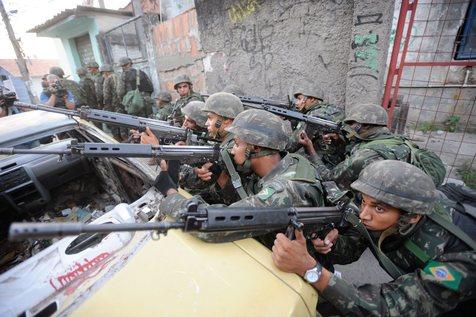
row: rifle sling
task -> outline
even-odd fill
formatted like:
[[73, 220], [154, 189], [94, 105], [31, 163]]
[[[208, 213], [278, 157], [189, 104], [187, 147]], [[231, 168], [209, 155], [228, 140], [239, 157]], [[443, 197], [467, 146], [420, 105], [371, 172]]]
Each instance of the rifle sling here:
[[353, 227], [357, 229], [362, 236], [368, 241], [370, 248], [372, 252], [384, 269], [395, 279], [404, 274], [404, 272], [389, 259], [375, 244], [367, 230], [360, 221], [356, 215], [350, 213], [346, 215], [346, 220], [353, 225]]
[[248, 197], [247, 193], [245, 191], [241, 182], [241, 179], [236, 170], [231, 159], [226, 147], [224, 147], [220, 149], [220, 154], [224, 162], [230, 176], [233, 187], [235, 188], [241, 199], [244, 199]]

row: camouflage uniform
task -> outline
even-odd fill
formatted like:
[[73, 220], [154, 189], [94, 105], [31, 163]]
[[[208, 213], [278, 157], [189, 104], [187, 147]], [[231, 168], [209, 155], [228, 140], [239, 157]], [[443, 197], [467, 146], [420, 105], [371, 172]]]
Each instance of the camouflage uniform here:
[[[150, 116], [153, 112], [152, 110], [153, 106], [153, 101], [150, 95], [153, 93], [154, 89], [153, 85], [148, 75], [144, 71], [135, 69], [134, 68], [130, 68], [122, 71], [121, 78], [125, 90], [125, 94], [138, 88], [144, 100], [144, 108], [141, 112], [143, 113], [136, 114], [137, 116], [146, 117]], [[122, 66], [132, 63], [131, 58], [124, 57], [119, 60], [119, 64]], [[137, 71], [138, 73], [139, 80], [139, 84], [137, 88]]]
[[[112, 66], [106, 64], [100, 67], [100, 73], [110, 72], [110, 75], [104, 79], [102, 91], [103, 91], [103, 98], [104, 105], [103, 110], [120, 113], [125, 113], [124, 107], [122, 104], [122, 98], [124, 94], [124, 87], [122, 82], [120, 78], [113, 70]], [[121, 128], [117, 126], [111, 125], [106, 125], [107, 129], [103, 128], [106, 130], [109, 129], [115, 138], [120, 141], [127, 137], [128, 131], [126, 128]]]
[[181, 109], [191, 101], [204, 101], [203, 97], [198, 93], [194, 92], [192, 89], [192, 84], [190, 78], [186, 75], [181, 75], [176, 78], [174, 82], [174, 89], [177, 89], [177, 86], [181, 83], [188, 83], [191, 87], [189, 94], [187, 96], [181, 97], [174, 104], [170, 118], [176, 125], [181, 126], [183, 122], [184, 118]]
[[77, 73], [80, 79], [79, 83], [80, 89], [80, 101], [81, 105], [86, 105], [92, 108], [97, 108], [97, 103], [95, 87], [93, 80], [87, 76], [87, 69], [81, 67], [77, 69]]
[[[241, 207], [245, 208], [260, 207], [290, 207], [323, 206], [322, 189], [320, 183], [317, 179], [312, 164], [305, 158], [297, 154], [288, 154], [266, 175], [256, 183], [254, 194], [230, 205], [230, 207]], [[247, 143], [262, 147], [263, 150], [273, 153], [284, 150], [289, 137], [286, 133], [283, 122], [280, 118], [265, 111], [253, 109], [242, 112], [235, 119], [233, 124], [228, 128], [229, 132], [236, 134]], [[175, 217], [187, 209], [187, 204], [191, 201], [178, 194], [174, 194], [165, 198], [161, 204], [160, 211]], [[225, 242], [254, 236], [258, 233], [242, 232], [230, 232], [217, 234], [196, 234], [199, 238], [211, 242]], [[276, 128], [276, 123], [280, 124], [281, 128]], [[268, 233], [265, 231], [257, 234], [260, 235]], [[201, 200], [199, 196], [191, 199]]]
[[[323, 143], [323, 135], [327, 133], [323, 130], [316, 129], [311, 126], [309, 126], [304, 122], [299, 122], [294, 132], [294, 143], [297, 143], [299, 136], [302, 131], [305, 131], [310, 139], [311, 139], [316, 150], [321, 156], [323, 162], [329, 167], [333, 167], [345, 159], [345, 147], [332, 143], [328, 145]], [[309, 116], [321, 118], [332, 121], [339, 124], [344, 118], [344, 113], [343, 109], [323, 102], [323, 94], [319, 88], [316, 87], [312, 89], [305, 89], [294, 94], [295, 98], [299, 95], [303, 95], [309, 97], [313, 97], [317, 99], [315, 103], [309, 107], [301, 110], [303, 113]]]
[[[374, 126], [363, 136], [359, 136], [351, 143], [349, 152], [345, 160], [340, 163], [332, 169], [327, 168], [316, 156], [310, 159], [318, 165], [316, 169], [323, 180], [329, 180], [334, 181], [343, 189], [349, 189], [351, 183], [357, 179], [362, 169], [374, 161], [386, 159], [382, 154], [386, 153], [386, 157], [393, 157], [397, 160], [407, 161], [411, 152], [409, 147], [403, 144], [386, 145], [382, 144], [378, 151], [369, 148], [365, 148], [364, 145], [375, 140], [393, 139], [396, 137], [385, 127], [387, 120], [387, 115], [385, 110], [381, 107], [377, 105], [362, 105], [354, 107], [354, 112], [350, 111], [344, 122], [349, 122], [356, 121], [362, 124], [370, 124]], [[373, 117], [367, 120], [361, 116]]]
[[[373, 240], [390, 260], [400, 268], [403, 274], [391, 282], [378, 285], [365, 284], [358, 287], [350, 284], [332, 274], [328, 285], [321, 294], [343, 315], [362, 316], [435, 316], [454, 309], [461, 302], [471, 300], [462, 305], [474, 308], [476, 291], [476, 251], [436, 221], [435, 214], [445, 222], [453, 223], [459, 227], [458, 221], [466, 222], [468, 220], [457, 220], [461, 215], [457, 215], [454, 209], [436, 200], [434, 185], [431, 178], [415, 167], [407, 163], [395, 161], [380, 161], [365, 168], [358, 180], [351, 185], [353, 189], [368, 195], [373, 198], [403, 211], [400, 218], [408, 215], [421, 214], [422, 218], [415, 224], [399, 223], [382, 232], [373, 232]], [[370, 244], [358, 234], [339, 235], [330, 254], [335, 264], [346, 264], [356, 261]]]
[[[227, 171], [226, 167], [222, 158], [219, 162], [215, 162], [219, 167], [220, 172], [213, 175], [211, 181], [203, 181], [193, 172], [193, 168], [184, 169], [181, 176], [180, 185], [193, 193], [198, 193], [205, 197], [206, 202], [230, 204], [240, 199], [240, 197], [230, 181], [226, 184], [225, 188], [221, 188], [216, 182], [219, 176], [221, 171]], [[212, 112], [223, 117], [234, 119], [237, 115], [243, 111], [243, 106], [239, 98], [228, 93], [216, 93], [209, 97], [203, 108], [202, 112]], [[220, 145], [220, 150], [225, 149], [229, 154], [234, 145], [234, 137], [232, 133], [226, 132]], [[192, 102], [185, 107], [185, 113], [193, 114], [186, 109], [191, 107]], [[203, 121], [204, 118], [195, 117], [197, 123]]]
[[[157, 100], [161, 101], [160, 108], [158, 108], [158, 109], [153, 116], [153, 118], [160, 120], [166, 121], [172, 112], [173, 107], [172, 102], [171, 104], [172, 99], [171, 95], [167, 92], [162, 92], [158, 94]], [[157, 109], [158, 106], [153, 109]]]

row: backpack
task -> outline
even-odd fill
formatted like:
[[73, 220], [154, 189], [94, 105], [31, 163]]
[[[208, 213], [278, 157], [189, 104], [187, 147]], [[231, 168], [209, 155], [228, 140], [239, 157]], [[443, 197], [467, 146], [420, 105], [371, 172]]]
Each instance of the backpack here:
[[[443, 182], [446, 175], [446, 169], [440, 157], [430, 150], [420, 148], [414, 143], [402, 137], [394, 137], [394, 138], [375, 140], [363, 144], [359, 146], [359, 149], [369, 149], [373, 150], [386, 159], [395, 159], [394, 154], [389, 155], [389, 151], [383, 151], [382, 146], [389, 148], [386, 146], [399, 145], [406, 145], [410, 150], [410, 159], [409, 163], [419, 168], [432, 178], [436, 186], [440, 186]], [[396, 159], [399, 159], [398, 155]]]
[[144, 98], [139, 90], [140, 79], [139, 72], [140, 71], [136, 71], [136, 89], [129, 91], [125, 94], [123, 98], [122, 103], [127, 114], [138, 116], [143, 115], [144, 112], [147, 112], [145, 108], [146, 106]]

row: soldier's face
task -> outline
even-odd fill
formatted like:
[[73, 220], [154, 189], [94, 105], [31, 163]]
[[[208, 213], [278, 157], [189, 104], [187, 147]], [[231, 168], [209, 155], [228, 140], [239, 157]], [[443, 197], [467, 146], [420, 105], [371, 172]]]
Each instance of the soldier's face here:
[[244, 164], [247, 158], [247, 152], [248, 144], [242, 140], [238, 137], [235, 137], [234, 140], [235, 142], [233, 147], [231, 151], [231, 153], [236, 164], [240, 165]]
[[305, 108], [306, 104], [307, 97], [301, 94], [297, 96], [296, 101], [296, 107], [298, 111], [300, 111]]
[[90, 67], [89, 69], [88, 67], [88, 71], [93, 74], [99, 73], [98, 72], [98, 68], [93, 67]]
[[396, 224], [401, 215], [400, 210], [394, 207], [390, 206], [375, 199], [365, 194], [362, 194], [363, 198], [362, 203], [360, 207], [360, 212], [359, 216], [366, 228], [372, 231], [383, 231]]
[[218, 134], [220, 127], [221, 129], [221, 125], [217, 124], [220, 119], [221, 121], [221, 117], [214, 113], [210, 112], [208, 112], [207, 115], [207, 120], [205, 124], [207, 128], [209, 134], [214, 137]]
[[187, 116], [185, 114], [185, 118], [182, 127], [188, 129], [192, 130], [196, 130], [197, 129], [197, 125], [195, 121], [191, 119]]
[[190, 91], [190, 85], [187, 83], [181, 83], [177, 85], [177, 90], [178, 94], [182, 97], [188, 95]]

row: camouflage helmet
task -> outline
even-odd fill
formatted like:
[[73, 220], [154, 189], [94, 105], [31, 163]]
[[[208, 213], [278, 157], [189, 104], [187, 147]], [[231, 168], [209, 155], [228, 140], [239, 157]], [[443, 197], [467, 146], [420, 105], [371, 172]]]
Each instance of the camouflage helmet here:
[[219, 92], [209, 96], [206, 101], [203, 111], [207, 112], [211, 112], [223, 117], [228, 118], [234, 118], [240, 113], [244, 110], [241, 100], [237, 97], [230, 93], [223, 92]]
[[99, 68], [100, 73], [101, 72], [113, 72], [113, 67], [109, 64], [105, 64], [103, 65]]
[[195, 121], [198, 126], [202, 128], [206, 128], [205, 124], [207, 120], [207, 117], [203, 111], [204, 106], [205, 108], [205, 103], [201, 101], [192, 101], [187, 104], [181, 109], [182, 113], [191, 119]]
[[187, 75], [180, 75], [176, 77], [174, 81], [174, 89], [177, 89], [177, 86], [182, 83], [189, 83], [187, 84], [192, 85], [192, 83], [190, 77]]
[[243, 90], [236, 85], [235, 84], [232, 84], [225, 86], [225, 88], [221, 91], [226, 92], [239, 96], [244, 96], [244, 94]]
[[126, 65], [133, 62], [132, 61], [129, 57], [121, 57], [119, 60], [119, 65], [122, 66]]
[[289, 140], [288, 130], [283, 119], [277, 116], [264, 110], [256, 109], [250, 109], [240, 113], [234, 120], [231, 126], [225, 129], [244, 141], [249, 144], [281, 151], [285, 150]]
[[98, 63], [94, 61], [91, 61], [87, 63], [86, 66], [88, 68], [99, 68], [99, 67]]
[[303, 95], [308, 97], [312, 97], [322, 101], [324, 100], [324, 94], [322, 90], [319, 86], [315, 85], [313, 86], [309, 86], [306, 88], [301, 88], [297, 90], [294, 94], [295, 99], [296, 98], [300, 95]]
[[361, 124], [368, 124], [382, 126], [386, 126], [388, 118], [386, 110], [381, 106], [377, 104], [361, 104], [352, 107], [348, 112], [344, 120], [344, 123], [348, 123], [353, 121], [357, 122]]
[[49, 72], [49, 74], [53, 74], [61, 78], [63, 77], [65, 73], [64, 72], [62, 68], [57, 66], [52, 66], [54, 67], [50, 67]]
[[384, 203], [412, 214], [430, 214], [436, 197], [436, 189], [433, 180], [420, 169], [406, 162], [394, 160], [382, 160], [373, 163], [364, 168], [360, 174], [358, 179], [351, 184], [351, 188]]
[[80, 67], [76, 69], [76, 72], [78, 76], [85, 76], [87, 75], [87, 71], [86, 68], [82, 67]]
[[172, 97], [170, 93], [166, 92], [161, 92], [157, 95], [157, 99], [165, 102], [170, 102], [172, 101]]

